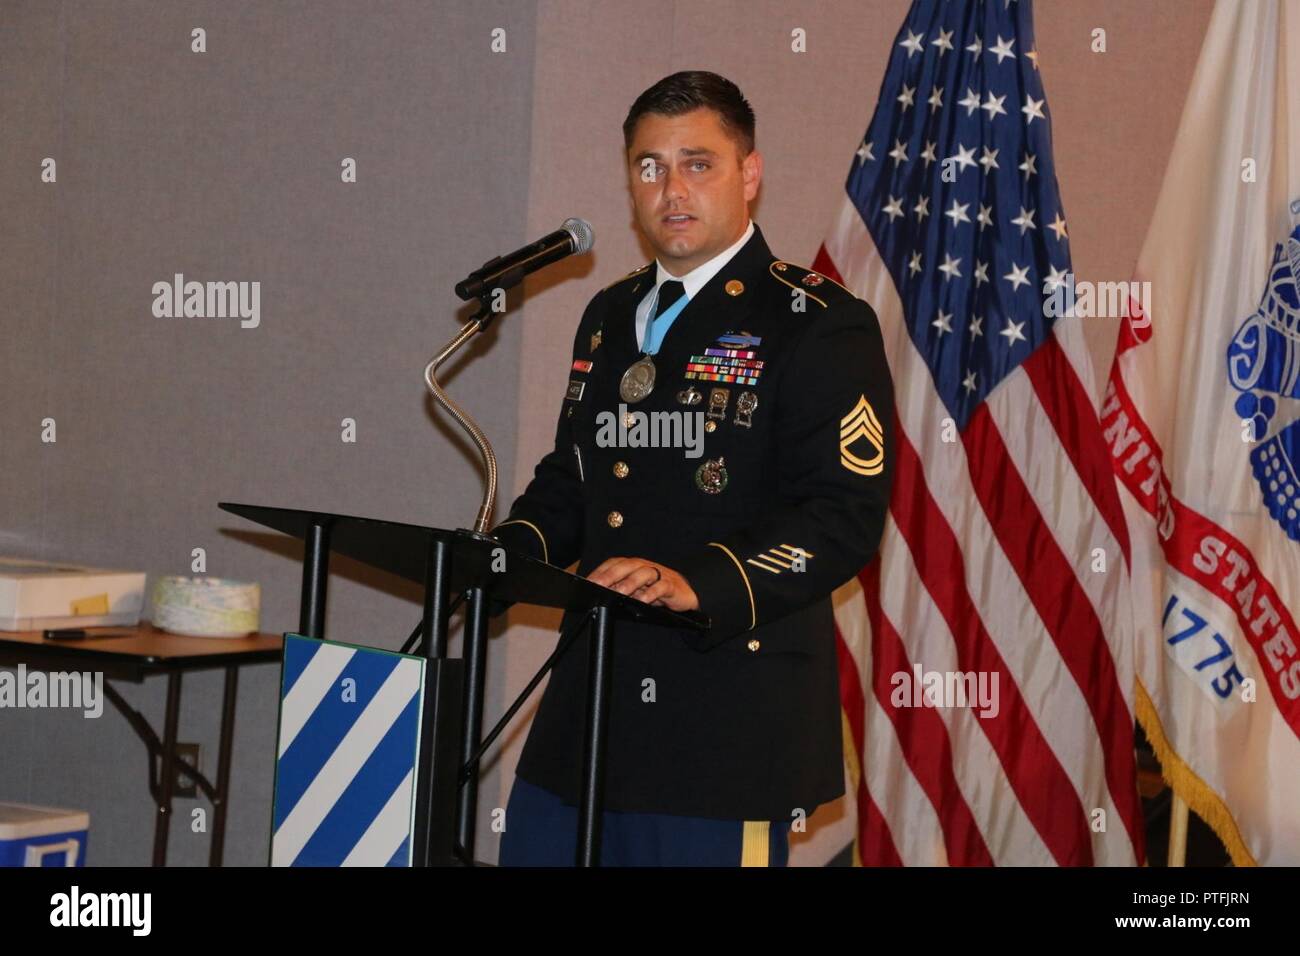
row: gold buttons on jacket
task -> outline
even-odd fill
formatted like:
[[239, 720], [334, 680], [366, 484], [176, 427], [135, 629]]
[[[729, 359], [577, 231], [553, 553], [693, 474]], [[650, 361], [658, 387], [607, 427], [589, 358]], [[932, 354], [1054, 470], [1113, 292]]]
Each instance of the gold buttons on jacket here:
[[727, 282], [724, 287], [728, 295], [735, 297], [741, 295], [744, 291], [744, 286], [742, 282], [738, 280], [732, 279]]
[[717, 426], [716, 421], [710, 420], [705, 422], [705, 428], [706, 432], [712, 433], [716, 430]]
[[616, 478], [622, 479], [626, 477], [630, 471], [629, 466], [624, 461], [617, 461], [613, 467], [613, 472]]
[[621, 527], [624, 521], [623, 515], [620, 512], [615, 510], [610, 512], [607, 518], [607, 522], [611, 528], [617, 528]]
[[752, 652], [757, 652], [760, 648], [761, 645], [759, 640], [755, 639], [751, 639], [747, 645], [748, 650]]

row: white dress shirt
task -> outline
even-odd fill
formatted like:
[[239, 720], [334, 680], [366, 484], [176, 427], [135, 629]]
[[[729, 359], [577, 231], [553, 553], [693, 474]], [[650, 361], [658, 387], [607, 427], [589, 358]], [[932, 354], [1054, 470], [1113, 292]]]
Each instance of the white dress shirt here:
[[660, 285], [666, 281], [678, 281], [683, 284], [685, 297], [688, 301], [734, 257], [754, 233], [754, 225], [751, 219], [745, 232], [734, 244], [681, 277], [670, 275], [660, 260], [656, 260], [656, 283], [639, 304], [636, 313], [636, 340], [639, 346], [644, 343], [647, 324], [657, 302]]

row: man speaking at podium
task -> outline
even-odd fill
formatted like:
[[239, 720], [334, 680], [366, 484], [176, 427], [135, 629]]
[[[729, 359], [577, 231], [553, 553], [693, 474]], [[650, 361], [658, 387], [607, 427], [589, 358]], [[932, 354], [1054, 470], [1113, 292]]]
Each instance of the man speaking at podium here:
[[[878, 324], [870, 307], [830, 279], [774, 257], [747, 210], [762, 180], [763, 159], [754, 146], [754, 113], [736, 85], [714, 73], [690, 70], [662, 79], [636, 99], [623, 126], [630, 187], [637, 221], [657, 260], [602, 289], [588, 304], [575, 335], [569, 385], [561, 405], [554, 446], [495, 533], [501, 541], [561, 568], [579, 561], [578, 573], [619, 592], [678, 611], [700, 610], [713, 624], [704, 636], [620, 621], [614, 635], [601, 856], [603, 865], [785, 865], [791, 824], [844, 793], [837, 658], [830, 593], [870, 561], [881, 538], [892, 474], [893, 394]], [[556, 664], [525, 744], [508, 804], [500, 854], [501, 865], [573, 865], [575, 853], [588, 652], [584, 634]], [[675, 443], [636, 440], [649, 434], [677, 436]]]

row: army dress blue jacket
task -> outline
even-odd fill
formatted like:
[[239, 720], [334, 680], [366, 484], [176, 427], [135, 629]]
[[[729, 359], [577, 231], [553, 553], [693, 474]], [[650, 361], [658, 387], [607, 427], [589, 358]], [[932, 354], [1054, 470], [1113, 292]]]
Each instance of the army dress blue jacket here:
[[[561, 405], [554, 444], [494, 535], [516, 549], [584, 576], [610, 557], [640, 557], [674, 568], [689, 581], [712, 625], [705, 636], [621, 621], [615, 627], [605, 775], [605, 809], [742, 820], [787, 820], [844, 794], [839, 682], [831, 592], [866, 566], [878, 550], [890, 492], [893, 457], [893, 390], [876, 315], [868, 305], [825, 276], [774, 258], [757, 226], [751, 238], [684, 308], [661, 341], [653, 390], [641, 401], [626, 404], [618, 391], [623, 374], [640, 356], [634, 314], [655, 281], [653, 262], [603, 289], [588, 304], [575, 335], [569, 384]], [[579, 797], [589, 633], [584, 633], [555, 665], [522, 753], [517, 774], [576, 805]], [[628, 411], [694, 413], [705, 426], [701, 457], [691, 458], [683, 448], [611, 446], [609, 422], [623, 403]]]

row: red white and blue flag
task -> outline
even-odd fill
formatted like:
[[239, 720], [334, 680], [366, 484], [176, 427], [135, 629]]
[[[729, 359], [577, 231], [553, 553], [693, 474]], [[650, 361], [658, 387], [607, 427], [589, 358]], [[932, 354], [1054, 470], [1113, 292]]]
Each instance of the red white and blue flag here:
[[[856, 810], [856, 861], [869, 865], [1132, 865], [1144, 858], [1143, 824], [1135, 772], [1132, 627], [1127, 596], [1128, 542], [1123, 513], [1098, 421], [1094, 371], [1077, 320], [1046, 315], [1045, 300], [1072, 272], [1068, 234], [1052, 156], [1050, 118], [1037, 61], [1029, 0], [958, 3], [915, 0], [895, 41], [876, 112], [851, 164], [842, 209], [813, 266], [869, 302], [879, 316], [897, 393], [896, 486], [878, 559], [836, 595], [848, 764]], [[981, 675], [997, 688], [996, 706], [915, 706], [919, 701], [946, 702], [927, 676]], [[937, 690], [930, 699], [907, 690], [923, 684]]]

